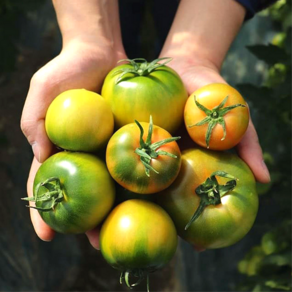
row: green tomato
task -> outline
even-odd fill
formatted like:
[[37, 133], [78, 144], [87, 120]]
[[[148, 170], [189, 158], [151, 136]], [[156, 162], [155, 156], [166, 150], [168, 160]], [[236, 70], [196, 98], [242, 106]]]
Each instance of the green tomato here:
[[174, 255], [177, 247], [177, 235], [174, 224], [168, 214], [159, 206], [153, 203], [142, 200], [133, 199], [125, 201], [119, 205], [112, 211], [103, 224], [100, 234], [100, 249], [103, 256], [110, 265], [122, 272], [121, 280], [125, 279], [126, 284], [130, 287], [129, 278], [130, 274], [139, 278], [138, 283], [150, 273], [162, 267], [170, 261]]
[[[171, 186], [157, 196], [158, 202], [169, 214], [175, 223], [178, 233], [181, 237], [195, 246], [198, 250], [220, 248], [230, 246], [244, 237], [251, 228], [255, 220], [258, 208], [258, 197], [256, 191], [255, 180], [251, 171], [245, 163], [237, 156], [229, 153], [223, 153], [200, 149], [190, 149], [182, 152], [182, 163], [179, 175]], [[228, 177], [214, 176], [211, 175], [218, 171], [227, 173], [229, 177], [234, 177], [230, 182]], [[197, 218], [192, 222], [191, 220], [196, 212]], [[202, 205], [206, 204], [201, 210], [197, 208]], [[211, 202], [210, 206], [207, 202]]]
[[114, 125], [114, 119], [110, 107], [106, 102], [99, 94], [83, 89], [73, 89], [64, 92], [55, 98], [49, 107], [46, 116], [45, 125], [47, 134], [49, 138], [54, 144], [63, 149], [74, 151], [94, 152], [104, 147], [113, 133]]
[[129, 64], [120, 65], [115, 68], [106, 76], [102, 89], [101, 94], [110, 105], [114, 116], [115, 124], [117, 129], [127, 124], [132, 123], [136, 120], [147, 123], [151, 114], [156, 125], [161, 127], [172, 133], [179, 127], [183, 120], [183, 116], [184, 106], [188, 96], [182, 81], [177, 73], [172, 69], [166, 65], [152, 64], [143, 59], [145, 62], [136, 62], [133, 60], [129, 60]]
[[105, 163], [98, 158], [90, 154], [70, 152], [59, 152], [46, 160], [40, 167], [35, 177], [34, 184], [34, 200], [41, 216], [46, 223], [54, 230], [61, 233], [83, 233], [96, 227], [105, 217], [113, 206], [115, 195], [115, 190], [114, 183], [107, 170]]

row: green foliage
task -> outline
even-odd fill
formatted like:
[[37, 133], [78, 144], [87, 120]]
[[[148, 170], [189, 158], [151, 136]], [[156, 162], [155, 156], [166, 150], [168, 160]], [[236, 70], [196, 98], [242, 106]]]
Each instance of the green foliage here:
[[[269, 73], [267, 78], [261, 86], [257, 86], [250, 84], [243, 84], [237, 85], [240, 91], [250, 102], [252, 113], [255, 114], [255, 122], [261, 144], [265, 152], [264, 157], [270, 157], [269, 161], [266, 161], [270, 170], [272, 180], [270, 184], [263, 186], [259, 184], [259, 194], [267, 193], [272, 196], [281, 193], [281, 197], [284, 205], [289, 206], [291, 201], [290, 194], [290, 186], [291, 170], [289, 161], [291, 161], [291, 65], [291, 55], [290, 46], [291, 26], [285, 29], [280, 27], [281, 31], [279, 33], [281, 37], [274, 41], [274, 44], [250, 46], [247, 48], [250, 52], [269, 65]], [[281, 3], [277, 6], [281, 7], [281, 14], [285, 15], [285, 11], [283, 8], [287, 9], [292, 5], [283, 5]], [[272, 186], [277, 187], [277, 194], [273, 193]], [[271, 10], [275, 15], [275, 8], [272, 6]]]
[[237, 287], [237, 291], [291, 291], [291, 283], [291, 220], [285, 221], [279, 226], [263, 235], [260, 245], [253, 247], [238, 264], [238, 268], [239, 272], [248, 276], [248, 279]]
[[277, 63], [284, 63], [284, 64], [289, 62], [289, 55], [283, 49], [276, 45], [268, 44], [270, 45], [261, 45], [247, 46], [250, 52], [254, 54], [258, 59], [264, 61], [269, 65], [273, 65]]
[[279, 226], [269, 231], [262, 236], [261, 244], [252, 248], [238, 264], [238, 271], [246, 276], [246, 280], [237, 287], [237, 291], [291, 291], [291, 192], [291, 75], [291, 1], [279, 1], [267, 10], [263, 14], [272, 18], [275, 26], [279, 31], [273, 39], [272, 44], [264, 45], [249, 46], [248, 50], [258, 58], [263, 61], [269, 66], [267, 78], [261, 86], [257, 86], [250, 84], [242, 84], [238, 86], [239, 90], [249, 100], [262, 147], [265, 151], [264, 156], [265, 161], [269, 168], [271, 175], [271, 182], [266, 185], [258, 184], [258, 191], [260, 195], [264, 195], [276, 203], [274, 218], [267, 218], [267, 224]]
[[261, 11], [261, 15], [271, 17], [276, 23], [279, 22], [281, 27], [285, 30], [287, 30], [292, 24], [292, 1], [290, 0], [278, 0], [274, 5], [267, 9], [262, 12]]

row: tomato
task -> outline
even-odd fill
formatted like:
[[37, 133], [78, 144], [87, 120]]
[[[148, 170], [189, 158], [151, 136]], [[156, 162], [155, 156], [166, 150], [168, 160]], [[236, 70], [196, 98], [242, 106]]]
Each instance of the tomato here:
[[[154, 125], [151, 118], [149, 123], [140, 123], [136, 121], [137, 124], [133, 123], [124, 126], [114, 133], [107, 145], [106, 154], [106, 162], [109, 172], [116, 182], [125, 188], [135, 193], [146, 194], [154, 193], [162, 190], [168, 187], [175, 179], [179, 172], [181, 162], [180, 155], [180, 149], [175, 141], [180, 137], [172, 137], [166, 130]], [[146, 129], [149, 132], [146, 134]]]
[[114, 126], [114, 119], [110, 107], [99, 94], [83, 89], [74, 89], [63, 92], [55, 98], [49, 107], [46, 116], [45, 124], [48, 137], [53, 143], [59, 147], [67, 150], [76, 151], [93, 152], [105, 146], [113, 132]]
[[249, 112], [247, 104], [243, 98], [237, 90], [226, 84], [221, 84], [211, 84], [204, 86], [191, 94], [187, 101], [185, 106], [184, 117], [186, 128], [191, 138], [200, 146], [214, 150], [226, 150], [231, 148], [238, 144], [247, 129], [249, 121]]
[[[188, 96], [182, 81], [177, 73], [169, 67], [158, 63], [162, 58], [149, 63], [144, 59], [126, 60], [130, 63], [117, 66], [106, 76], [102, 89], [101, 94], [109, 103], [113, 113], [116, 127], [119, 128], [136, 120], [143, 122], [148, 122], [150, 114], [152, 115], [156, 125], [161, 127], [172, 133], [176, 130], [183, 121], [183, 114], [184, 106]], [[169, 57], [164, 64], [171, 60]]]
[[166, 212], [159, 206], [153, 203], [142, 200], [134, 200], [126, 201], [117, 206], [110, 214], [105, 221], [101, 229], [100, 236], [100, 249], [103, 256], [108, 263], [113, 267], [121, 271], [121, 283], [124, 278], [129, 288], [135, 285], [130, 285], [128, 276], [132, 275], [139, 278], [138, 283], [146, 276], [148, 280], [148, 274], [162, 267], [170, 261], [174, 255], [177, 247], [177, 235], [175, 227], [172, 221]]
[[182, 152], [182, 163], [180, 172], [177, 178], [171, 186], [157, 196], [158, 202], [169, 214], [175, 223], [178, 233], [181, 237], [195, 246], [198, 250], [220, 248], [230, 246], [244, 237], [251, 228], [255, 220], [258, 208], [258, 196], [256, 192], [256, 185], [254, 177], [248, 166], [237, 156], [233, 154], [200, 149], [189, 149]]
[[114, 183], [109, 174], [103, 161], [91, 154], [71, 152], [59, 152], [46, 160], [40, 167], [36, 175], [34, 182], [34, 197], [28, 199], [36, 202], [36, 207], [44, 221], [54, 230], [61, 233], [82, 233], [92, 229], [100, 223], [108, 213], [113, 205], [115, 197], [115, 190]]

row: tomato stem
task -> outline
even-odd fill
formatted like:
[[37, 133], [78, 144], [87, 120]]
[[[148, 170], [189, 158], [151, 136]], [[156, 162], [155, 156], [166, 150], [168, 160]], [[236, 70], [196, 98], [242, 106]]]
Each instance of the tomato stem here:
[[208, 109], [198, 102], [196, 97], [194, 94], [194, 100], [198, 108], [204, 112], [207, 116], [204, 119], [193, 125], [188, 125], [189, 128], [196, 126], [200, 126], [206, 124], [208, 124], [208, 126], [205, 139], [207, 147], [208, 149], [211, 137], [212, 132], [216, 125], [219, 124], [222, 126], [223, 130], [223, 137], [221, 138], [222, 142], [226, 137], [226, 124], [224, 119], [224, 115], [233, 109], [237, 107], [246, 107], [245, 105], [241, 104], [235, 104], [230, 106], [224, 107], [227, 101], [228, 97], [227, 95], [220, 104], [212, 109], [213, 110]]
[[182, 137], [172, 137], [161, 140], [151, 144], [151, 140], [153, 132], [153, 120], [151, 115], [149, 125], [146, 141], [143, 140], [144, 130], [140, 123], [136, 120], [135, 121], [140, 130], [140, 147], [135, 149], [135, 153], [139, 155], [141, 161], [145, 167], [145, 172], [148, 177], [150, 177], [150, 170], [158, 174], [160, 173], [154, 169], [150, 164], [152, 159], [156, 159], [159, 155], [165, 155], [173, 158], [177, 158], [177, 156], [173, 154], [166, 151], [161, 150], [157, 150], [160, 149], [158, 148], [166, 144], [177, 140], [181, 138]]
[[[124, 76], [129, 73], [131, 73], [135, 76], [146, 76], [157, 69], [158, 68], [163, 66], [170, 62], [173, 59], [168, 57], [162, 57], [164, 58], [159, 58], [149, 63], [148, 63], [146, 59], [141, 58], [131, 59], [123, 59], [118, 61], [118, 63], [127, 61], [132, 67], [130, 68], [123, 68], [119, 70], [117, 70], [115, 74], [120, 74], [120, 76], [116, 79], [115, 83], [117, 84], [121, 81], [122, 81]], [[158, 63], [163, 60], [166, 60], [162, 63]]]
[[[53, 177], [51, 177], [43, 182], [39, 183], [36, 187], [33, 197], [28, 197], [22, 198], [22, 200], [35, 202], [36, 205], [38, 201], [39, 202], [43, 202], [44, 206], [46, 207], [30, 206], [25, 206], [31, 208], [36, 209], [43, 212], [54, 210], [56, 206], [59, 202], [63, 201], [64, 197], [63, 192], [59, 178]], [[49, 191], [40, 195], [39, 196], [39, 191], [41, 187], [45, 188]]]
[[[192, 217], [185, 227], [186, 231], [194, 221], [201, 215], [207, 205], [216, 205], [221, 204], [221, 198], [226, 194], [231, 191], [235, 188], [237, 183], [237, 179], [233, 176], [223, 171], [216, 171], [211, 174], [211, 176], [207, 178], [205, 182], [200, 185], [195, 189], [195, 193], [200, 197], [200, 203], [197, 209]], [[224, 185], [220, 185], [215, 177], [217, 176], [231, 179]]]
[[[149, 272], [141, 269], [137, 269], [139, 270], [130, 270], [122, 271], [120, 277], [120, 284], [123, 284], [123, 280], [125, 280], [126, 285], [131, 289], [136, 286], [140, 284], [145, 278], [146, 275], [147, 283], [147, 292], [150, 292], [149, 287]], [[138, 280], [136, 283], [132, 284], [130, 283], [130, 279], [128, 278], [132, 275], [138, 278]]]

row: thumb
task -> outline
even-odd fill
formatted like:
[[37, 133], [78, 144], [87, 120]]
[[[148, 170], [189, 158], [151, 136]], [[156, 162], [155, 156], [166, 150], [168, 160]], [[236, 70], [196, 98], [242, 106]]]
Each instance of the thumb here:
[[258, 137], [251, 119], [247, 130], [241, 141], [237, 146], [237, 150], [238, 154], [249, 166], [254, 174], [257, 181], [261, 183], [266, 183], [270, 182], [270, 176], [269, 171], [263, 160], [263, 155], [261, 147], [259, 143]]
[[48, 84], [44, 84], [33, 77], [27, 97], [23, 110], [21, 120], [21, 128], [28, 141], [32, 147], [33, 152], [36, 159], [40, 162], [42, 162], [48, 158], [52, 152], [53, 146], [46, 134], [45, 125], [45, 117], [47, 109], [52, 99], [49, 88]]
[[[39, 213], [36, 209], [34, 209], [30, 208], [30, 215], [32, 223], [36, 233], [40, 239], [41, 239], [45, 241], [50, 241], [53, 239], [55, 232], [44, 222]], [[35, 176], [41, 164], [34, 157], [31, 167], [27, 183], [27, 192], [29, 197], [33, 197], [33, 184]], [[31, 206], [35, 206], [34, 202], [29, 202], [30, 207]]]

